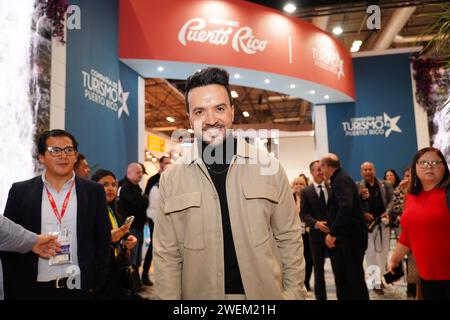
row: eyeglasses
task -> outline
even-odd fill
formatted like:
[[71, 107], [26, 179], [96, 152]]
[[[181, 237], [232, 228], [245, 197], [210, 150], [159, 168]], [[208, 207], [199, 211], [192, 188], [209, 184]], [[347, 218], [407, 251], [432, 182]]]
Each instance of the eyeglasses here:
[[47, 150], [51, 156], [56, 157], [57, 157], [61, 156], [63, 151], [64, 151], [65, 155], [67, 156], [71, 156], [75, 155], [76, 151], [74, 147], [67, 147], [63, 148], [57, 147], [48, 147]]
[[441, 160], [436, 160], [430, 161], [426, 160], [422, 160], [417, 162], [418, 166], [425, 169], [429, 167], [434, 168], [439, 166], [444, 162]]

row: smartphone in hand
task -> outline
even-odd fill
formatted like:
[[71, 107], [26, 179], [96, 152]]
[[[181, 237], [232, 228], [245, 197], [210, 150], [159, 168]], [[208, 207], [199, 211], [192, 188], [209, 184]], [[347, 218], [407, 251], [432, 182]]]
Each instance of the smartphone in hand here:
[[394, 282], [398, 280], [405, 275], [402, 267], [401, 264], [393, 270], [394, 272], [394, 274], [393, 274], [389, 272], [385, 274], [384, 273], [384, 278], [387, 284]]
[[127, 225], [129, 228], [134, 220], [134, 216], [130, 216], [128, 217], [127, 218], [123, 225]]

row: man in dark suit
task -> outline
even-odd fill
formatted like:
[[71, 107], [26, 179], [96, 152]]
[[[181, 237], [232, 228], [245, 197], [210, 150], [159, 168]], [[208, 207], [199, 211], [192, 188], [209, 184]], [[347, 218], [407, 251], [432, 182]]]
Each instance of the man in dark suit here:
[[354, 181], [340, 167], [340, 162], [338, 157], [334, 154], [329, 154], [321, 159], [321, 164], [322, 170], [326, 178], [330, 178], [331, 182], [331, 195], [329, 200], [330, 214], [330, 232], [325, 239], [326, 245], [330, 248], [331, 260], [335, 277], [337, 296], [339, 300], [348, 299], [369, 300], [368, 291], [365, 280], [365, 275], [363, 267], [364, 254], [367, 247], [368, 232], [363, 217], [363, 212], [358, 191]]
[[325, 237], [330, 231], [328, 224], [328, 207], [329, 191], [324, 182], [324, 176], [321, 170], [320, 161], [312, 161], [309, 167], [314, 182], [302, 190], [301, 199], [301, 218], [310, 229], [309, 235], [310, 245], [314, 269], [314, 287], [315, 295], [317, 300], [327, 300], [324, 272], [325, 254], [328, 249], [325, 244]]
[[103, 284], [108, 271], [111, 236], [104, 190], [100, 184], [76, 177], [73, 169], [77, 156], [77, 142], [71, 134], [63, 130], [53, 130], [42, 133], [38, 141], [39, 162], [46, 168], [41, 175], [29, 180], [12, 184], [5, 209], [5, 216], [30, 231], [41, 234], [57, 233], [62, 250], [53, 258], [47, 261], [34, 254], [1, 253], [4, 266], [5, 292], [5, 299], [86, 299]]
[[133, 250], [131, 254], [131, 263], [135, 265], [139, 268], [142, 260], [142, 249], [144, 238], [144, 229], [147, 219], [146, 210], [148, 206], [148, 197], [143, 193], [139, 184], [143, 177], [143, 171], [142, 166], [138, 163], [129, 163], [127, 170], [127, 174], [120, 189], [118, 205], [119, 211], [123, 218], [126, 218], [130, 216], [134, 216], [134, 220], [131, 226], [131, 233], [137, 238], [138, 242], [137, 246]]

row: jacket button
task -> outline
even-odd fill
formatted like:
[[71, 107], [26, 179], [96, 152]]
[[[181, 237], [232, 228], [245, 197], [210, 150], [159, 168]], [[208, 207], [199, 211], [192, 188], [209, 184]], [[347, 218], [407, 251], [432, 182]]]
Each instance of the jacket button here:
[[216, 201], [217, 199], [218, 198], [216, 194], [214, 194], [213, 197]]

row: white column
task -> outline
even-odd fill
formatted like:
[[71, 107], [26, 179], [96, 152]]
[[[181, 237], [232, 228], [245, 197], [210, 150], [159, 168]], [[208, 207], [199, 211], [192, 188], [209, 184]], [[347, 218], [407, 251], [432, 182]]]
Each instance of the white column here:
[[316, 159], [319, 159], [329, 152], [328, 137], [327, 120], [326, 109], [326, 105], [315, 105], [313, 108], [313, 121], [315, 134], [316, 154]]

